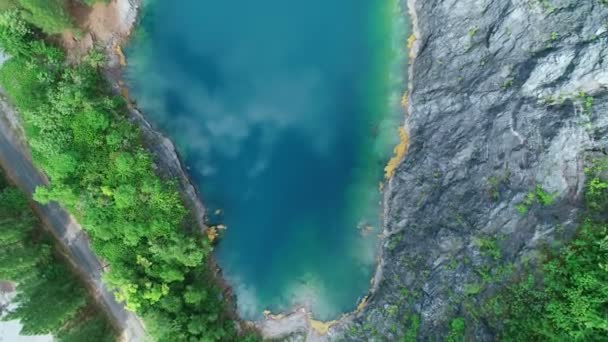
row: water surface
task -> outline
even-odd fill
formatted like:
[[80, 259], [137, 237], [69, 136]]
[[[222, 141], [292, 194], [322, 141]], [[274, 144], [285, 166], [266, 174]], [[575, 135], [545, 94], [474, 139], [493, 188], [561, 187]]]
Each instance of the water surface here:
[[228, 227], [215, 253], [227, 279], [235, 287], [239, 311], [246, 319], [258, 319], [266, 309], [276, 312], [289, 310], [295, 305], [308, 305], [317, 319], [331, 319], [354, 308], [367, 291], [374, 269], [380, 221], [379, 189], [383, 168], [397, 139], [396, 128], [403, 118], [398, 105], [404, 77], [394, 43], [403, 43], [405, 33], [394, 28], [404, 26], [397, 18], [394, 0], [317, 0], [297, 1], [275, 0], [181, 0], [178, 4], [168, 1], [150, 1], [145, 6], [141, 25], [127, 52], [129, 60], [127, 76], [133, 98], [156, 126], [175, 141], [192, 178], [200, 189], [211, 222], [222, 223]]

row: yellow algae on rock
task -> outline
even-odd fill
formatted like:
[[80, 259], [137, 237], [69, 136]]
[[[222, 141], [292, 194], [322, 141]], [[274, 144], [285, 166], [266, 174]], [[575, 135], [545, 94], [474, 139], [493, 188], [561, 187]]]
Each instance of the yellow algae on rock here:
[[402, 97], [401, 101], [401, 105], [406, 111], [408, 108], [408, 93], [406, 92]]
[[368, 296], [366, 295], [360, 302], [357, 306], [355, 312], [359, 312], [364, 309], [364, 308], [367, 304]]
[[309, 318], [309, 323], [312, 329], [316, 331], [318, 334], [323, 335], [327, 334], [327, 333], [331, 327], [337, 323], [337, 321], [331, 321], [327, 322], [319, 321]]
[[127, 65], [126, 58], [124, 54], [120, 45], [119, 44], [115, 44], [114, 46], [114, 50], [118, 58], [119, 62], [120, 65], [124, 67], [125, 66]]
[[415, 35], [412, 33], [408, 38], [407, 42], [407, 46], [409, 50], [411, 50], [413, 46], [416, 39]]
[[399, 164], [399, 163], [407, 153], [408, 145], [408, 136], [406, 131], [404, 127], [400, 127], [399, 129], [400, 143], [395, 147], [394, 151], [394, 155], [389, 161], [385, 169], [385, 178], [390, 179], [393, 175], [395, 170]]
[[409, 60], [410, 64], [411, 62], [414, 58], [414, 52], [413, 48], [414, 44], [416, 41], [417, 40], [415, 34], [412, 33], [408, 38], [407, 43], [407, 45], [409, 53]]
[[210, 242], [214, 242], [217, 238], [218, 236], [218, 232], [216, 227], [210, 227], [206, 230], [206, 234]]

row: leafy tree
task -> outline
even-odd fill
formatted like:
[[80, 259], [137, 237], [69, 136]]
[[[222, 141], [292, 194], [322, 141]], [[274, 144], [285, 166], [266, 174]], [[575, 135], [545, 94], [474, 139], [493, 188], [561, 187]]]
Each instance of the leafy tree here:
[[21, 17], [17, 10], [11, 10], [0, 13], [0, 39], [4, 51], [9, 54], [14, 55], [24, 54], [29, 52], [30, 44], [29, 38], [32, 34], [31, 28]]
[[9, 320], [18, 318], [23, 326], [20, 333], [27, 335], [52, 334], [59, 330], [70, 320], [74, 318], [78, 310], [82, 308], [86, 302], [82, 288], [76, 281], [65, 281], [68, 270], [51, 260], [44, 267], [39, 268], [39, 273], [33, 278], [24, 283], [20, 283], [18, 287], [18, 293], [15, 299], [18, 306], [5, 317]]
[[101, 315], [89, 312], [86, 294], [82, 286], [63, 263], [52, 252], [51, 243], [44, 237], [27, 203], [25, 196], [15, 188], [7, 187], [6, 182], [2, 182], [0, 189], [0, 280], [9, 280], [17, 283], [17, 294], [13, 301], [18, 305], [1, 319], [6, 320], [18, 319], [23, 326], [20, 334], [27, 335], [54, 334], [61, 341], [86, 341], [93, 336], [95, 341], [114, 341], [114, 334], [110, 326]]
[[24, 10], [24, 18], [47, 33], [52, 34], [60, 33], [67, 29], [70, 29], [74, 27], [70, 16], [67, 10], [67, 2], [64, 0], [18, 0], [19, 4]]

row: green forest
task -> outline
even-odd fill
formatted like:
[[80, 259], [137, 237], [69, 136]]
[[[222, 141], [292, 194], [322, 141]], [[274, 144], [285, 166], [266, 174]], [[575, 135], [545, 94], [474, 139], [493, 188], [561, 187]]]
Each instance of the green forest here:
[[0, 69], [0, 83], [21, 115], [35, 164], [50, 177], [50, 187], [36, 189], [35, 199], [41, 203], [57, 201], [79, 220], [89, 235], [94, 251], [110, 266], [104, 280], [115, 291], [116, 297], [143, 318], [149, 334], [156, 340], [189, 341], [233, 340], [247, 337], [238, 336], [235, 322], [231, 318], [221, 290], [207, 264], [212, 247], [210, 242], [190, 220], [173, 180], [163, 180], [155, 173], [153, 158], [144, 148], [138, 128], [128, 121], [126, 101], [112, 93], [100, 70], [104, 62], [103, 53], [93, 52], [77, 65], [67, 65], [62, 50], [49, 43], [40, 29], [30, 24], [22, 11], [8, 10], [0, 15], [0, 45], [11, 57]]
[[115, 341], [116, 334], [104, 315], [98, 310], [86, 291], [83, 284], [77, 279], [53, 245], [50, 237], [41, 229], [40, 224], [29, 207], [26, 197], [17, 189], [8, 185], [0, 174], [0, 251], [0, 280], [15, 282], [17, 295], [14, 300], [18, 307], [2, 316], [2, 320], [19, 320], [23, 326], [21, 335], [35, 335], [52, 334], [57, 341], [64, 342], [99, 341]]

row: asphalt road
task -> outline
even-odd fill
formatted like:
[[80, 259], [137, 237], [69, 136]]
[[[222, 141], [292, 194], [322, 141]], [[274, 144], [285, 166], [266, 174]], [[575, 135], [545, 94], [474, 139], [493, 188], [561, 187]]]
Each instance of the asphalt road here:
[[[86, 235], [79, 224], [63, 209], [55, 203], [45, 205], [33, 204], [44, 224], [53, 234], [57, 240], [64, 248], [74, 265], [95, 292], [95, 296], [98, 301], [106, 310], [123, 332], [122, 337], [123, 341], [146, 341], [146, 336], [143, 324], [138, 317], [124, 308], [123, 304], [117, 302], [113, 295], [102, 282], [101, 278], [103, 271], [103, 266], [91, 249]], [[12, 110], [4, 103], [0, 103], [0, 155], [0, 164], [12, 181], [27, 194], [31, 195], [37, 186], [46, 184], [47, 180], [32, 164], [29, 151], [20, 140], [6, 118], [6, 112]]]

